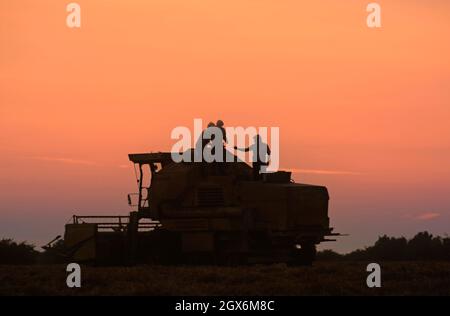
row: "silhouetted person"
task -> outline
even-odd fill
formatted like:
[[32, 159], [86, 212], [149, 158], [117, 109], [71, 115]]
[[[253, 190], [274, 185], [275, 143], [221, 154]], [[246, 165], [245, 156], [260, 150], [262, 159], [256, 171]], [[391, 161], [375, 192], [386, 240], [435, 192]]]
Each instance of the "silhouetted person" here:
[[255, 181], [261, 179], [261, 171], [265, 172], [265, 168], [269, 165], [269, 159], [271, 152], [270, 148], [267, 144], [263, 142], [259, 134], [254, 137], [254, 142], [251, 146], [244, 148], [239, 148], [236, 146], [234, 146], [234, 149], [243, 151], [247, 152], [252, 151], [252, 156], [253, 177]]
[[[207, 133], [207, 130], [212, 128], [215, 127], [214, 122], [209, 122], [206, 129], [202, 131], [202, 132], [196, 143], [195, 148], [195, 153], [196, 157], [201, 157], [201, 161], [204, 161], [203, 152], [204, 154], [204, 149], [214, 138], [214, 134], [210, 133], [212, 132]], [[209, 137], [205, 135], [210, 135]], [[193, 161], [197, 161], [199, 160], [195, 160]]]
[[[217, 150], [222, 153], [221, 157], [214, 157], [220, 160], [215, 160], [213, 166], [214, 173], [220, 175], [226, 175], [226, 164], [225, 166], [226, 158], [226, 151], [225, 144], [227, 143], [226, 132], [223, 121], [219, 119], [215, 125], [217, 134], [212, 136], [211, 143], [213, 146], [212, 151], [212, 155], [215, 156]], [[216, 139], [217, 136], [217, 141]]]
[[226, 148], [225, 148], [227, 141], [226, 130], [224, 126], [224, 122], [223, 121], [219, 119], [216, 123], [216, 127], [220, 129], [221, 133], [221, 138], [220, 143], [222, 144], [223, 148], [223, 158], [222, 162], [226, 162]]
[[222, 134], [222, 138], [224, 143], [227, 143], [226, 130], [224, 127], [224, 122], [222, 120], [218, 120], [216, 123], [216, 127], [217, 127], [221, 130]]

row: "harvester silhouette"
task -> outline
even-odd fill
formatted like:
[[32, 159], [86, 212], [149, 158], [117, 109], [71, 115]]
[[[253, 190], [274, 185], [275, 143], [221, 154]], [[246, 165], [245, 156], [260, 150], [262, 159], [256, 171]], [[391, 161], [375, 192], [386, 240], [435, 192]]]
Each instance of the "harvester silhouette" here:
[[263, 179], [254, 179], [251, 167], [236, 157], [232, 162], [223, 162], [218, 173], [217, 163], [173, 162], [170, 152], [130, 154], [129, 159], [134, 164], [139, 192], [127, 195], [129, 204], [137, 208], [126, 216], [80, 216], [74, 215], [70, 223], [66, 224], [64, 238], [64, 252], [68, 260], [78, 262], [90, 262], [101, 265], [147, 263], [170, 264], [236, 264], [285, 262], [289, 264], [310, 265], [315, 258], [317, 243], [334, 240], [325, 237], [337, 235], [329, 225], [328, 208], [328, 192], [326, 187], [296, 183], [291, 180], [291, 173], [282, 171], [266, 174]]

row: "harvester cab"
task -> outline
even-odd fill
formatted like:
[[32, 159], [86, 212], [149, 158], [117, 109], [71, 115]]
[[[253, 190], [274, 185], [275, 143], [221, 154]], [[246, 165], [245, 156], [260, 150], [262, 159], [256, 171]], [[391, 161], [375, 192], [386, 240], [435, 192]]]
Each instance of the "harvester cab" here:
[[[171, 155], [170, 153], [161, 153], [138, 154], [129, 154], [129, 159], [134, 165], [134, 169], [139, 192], [128, 194], [128, 204], [132, 207], [137, 207], [137, 212], [145, 213], [149, 206], [149, 192], [152, 180], [157, 172], [161, 170], [163, 167], [172, 162]], [[137, 198], [137, 201], [136, 201], [132, 198]]]

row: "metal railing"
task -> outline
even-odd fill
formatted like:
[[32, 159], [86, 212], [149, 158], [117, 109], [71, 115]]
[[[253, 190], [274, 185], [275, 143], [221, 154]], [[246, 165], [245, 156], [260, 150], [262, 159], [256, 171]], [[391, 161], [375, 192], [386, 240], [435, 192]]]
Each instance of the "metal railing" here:
[[[116, 231], [126, 231], [128, 227], [130, 220], [130, 216], [123, 216], [119, 215], [117, 216], [99, 215], [83, 216], [77, 215], [73, 215], [71, 220], [73, 224], [97, 224], [97, 230], [105, 231], [109, 230]], [[161, 226], [160, 222], [156, 221], [148, 220], [142, 221], [144, 222], [139, 222], [138, 229], [140, 231], [149, 231]]]

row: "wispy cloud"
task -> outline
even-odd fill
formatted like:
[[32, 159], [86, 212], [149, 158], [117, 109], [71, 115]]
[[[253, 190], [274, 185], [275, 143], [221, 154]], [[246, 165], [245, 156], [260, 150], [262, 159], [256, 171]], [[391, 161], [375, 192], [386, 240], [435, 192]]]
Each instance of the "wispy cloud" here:
[[294, 173], [305, 174], [310, 174], [331, 175], [362, 175], [363, 173], [353, 171], [337, 170], [333, 170], [313, 169], [305, 169], [291, 168], [287, 168], [285, 169], [289, 170]]
[[64, 163], [68, 164], [87, 165], [97, 165], [97, 163], [92, 161], [82, 160], [69, 158], [57, 157], [37, 156], [33, 157], [29, 157], [29, 159], [45, 161], [56, 162]]
[[426, 212], [421, 214], [420, 214], [416, 216], [415, 215], [415, 219], [420, 220], [431, 220], [437, 218], [441, 216], [441, 214], [436, 212]]

